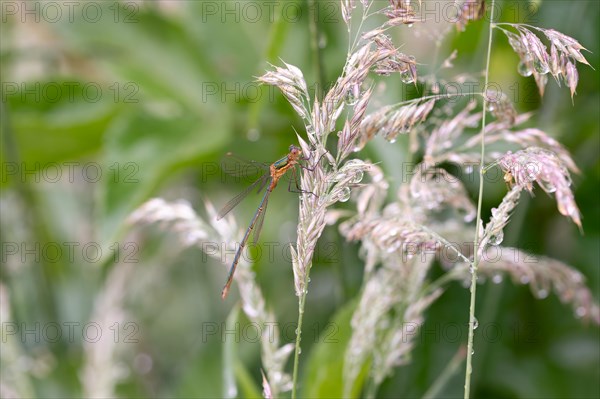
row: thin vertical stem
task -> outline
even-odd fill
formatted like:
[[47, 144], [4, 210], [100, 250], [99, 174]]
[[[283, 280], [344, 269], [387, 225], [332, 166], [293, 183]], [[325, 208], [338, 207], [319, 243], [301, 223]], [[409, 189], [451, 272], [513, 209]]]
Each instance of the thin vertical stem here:
[[309, 11], [309, 20], [310, 42], [313, 55], [313, 67], [315, 72], [317, 84], [315, 95], [320, 98], [324, 82], [324, 71], [321, 58], [319, 42], [319, 36], [318, 17], [319, 13], [317, 9], [318, 5], [315, 0], [307, 0]]
[[495, 0], [491, 0], [491, 11], [488, 38], [487, 56], [486, 60], [484, 93], [483, 100], [481, 135], [481, 146], [479, 176], [479, 189], [474, 244], [474, 257], [472, 267], [472, 273], [470, 292], [469, 325], [464, 392], [464, 399], [469, 399], [470, 395], [470, 391], [472, 368], [473, 342], [474, 338], [475, 320], [476, 289], [477, 277], [477, 272], [479, 261], [479, 248], [481, 216], [483, 194], [484, 176], [485, 140], [485, 135], [487, 107], [487, 97], [485, 94], [489, 80], [489, 72], [491, 53], [494, 23]]
[[306, 297], [310, 271], [312, 265], [308, 265], [304, 278], [304, 288], [299, 298], [298, 307], [298, 317], [296, 333], [296, 337], [294, 357], [293, 373], [292, 382], [292, 399], [296, 399], [297, 380], [299, 361], [299, 357], [301, 350], [301, 338], [303, 318]]

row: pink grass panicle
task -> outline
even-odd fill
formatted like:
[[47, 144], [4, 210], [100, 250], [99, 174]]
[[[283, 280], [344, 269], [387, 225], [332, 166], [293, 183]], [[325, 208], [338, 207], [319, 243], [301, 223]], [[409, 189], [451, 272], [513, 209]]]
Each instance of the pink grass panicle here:
[[537, 183], [547, 194], [554, 194], [558, 208], [560, 213], [572, 219], [575, 224], [581, 229], [581, 215], [575, 201], [573, 192], [571, 188], [571, 178], [565, 163], [554, 153], [548, 150], [537, 147], [532, 147], [514, 153], [510, 152], [504, 155], [498, 162], [505, 173], [505, 179], [508, 184], [516, 186], [529, 192], [533, 192], [533, 182]]

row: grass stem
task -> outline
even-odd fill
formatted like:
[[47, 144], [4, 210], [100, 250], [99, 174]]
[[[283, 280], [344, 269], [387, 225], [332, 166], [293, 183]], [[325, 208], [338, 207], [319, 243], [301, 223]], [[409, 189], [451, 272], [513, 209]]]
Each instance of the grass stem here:
[[[474, 333], [476, 327], [475, 310], [476, 302], [477, 272], [479, 261], [479, 247], [481, 216], [483, 197], [484, 174], [485, 152], [485, 134], [487, 107], [487, 98], [484, 94], [483, 99], [481, 134], [481, 146], [479, 176], [479, 188], [478, 197], [477, 214], [475, 230], [473, 263], [471, 273], [469, 320], [466, 367], [465, 374], [464, 399], [469, 399], [470, 395], [472, 364]], [[491, 12], [488, 36], [488, 41], [486, 62], [484, 92], [486, 91], [489, 81], [489, 72], [494, 23], [495, 1], [491, 0]]]
[[309, 275], [312, 265], [312, 263], [306, 270], [304, 281], [304, 289], [301, 294], [299, 298], [298, 307], [298, 316], [296, 334], [296, 338], [294, 356], [293, 370], [292, 385], [292, 399], [296, 399], [297, 385], [297, 381], [299, 362], [299, 356], [301, 352], [301, 338], [303, 318], [305, 306], [306, 297], [308, 290]]

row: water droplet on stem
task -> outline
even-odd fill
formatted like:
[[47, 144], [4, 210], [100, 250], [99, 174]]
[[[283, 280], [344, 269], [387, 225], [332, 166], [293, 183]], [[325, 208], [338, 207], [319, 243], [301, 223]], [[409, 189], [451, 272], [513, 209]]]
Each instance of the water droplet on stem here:
[[522, 76], [527, 77], [531, 76], [533, 73], [533, 72], [526, 63], [521, 61], [518, 65], [517, 69], [518, 73]]
[[415, 81], [414, 80], [413, 76], [410, 70], [405, 70], [407, 71], [402, 71], [400, 74], [401, 81], [405, 84], [411, 84]]
[[347, 202], [350, 198], [351, 191], [350, 188], [346, 187], [342, 188], [338, 196], [338, 201], [341, 202]]

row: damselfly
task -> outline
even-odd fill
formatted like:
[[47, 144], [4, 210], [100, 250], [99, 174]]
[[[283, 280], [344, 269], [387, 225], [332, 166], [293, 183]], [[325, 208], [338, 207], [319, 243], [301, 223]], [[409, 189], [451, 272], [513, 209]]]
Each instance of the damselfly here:
[[291, 168], [295, 181], [296, 179], [296, 171], [294, 167], [302, 157], [302, 150], [294, 145], [290, 145], [288, 154], [270, 165], [269, 172], [260, 177], [245, 190], [231, 200], [222, 208], [218, 214], [217, 220], [221, 219], [235, 207], [257, 186], [260, 193], [266, 186], [266, 191], [241, 241], [229, 271], [228, 278], [221, 295], [224, 300], [227, 297], [237, 265], [251, 232], [254, 231], [254, 243], [257, 243], [264, 220], [264, 217], [270, 193], [274, 190], [281, 177]]

